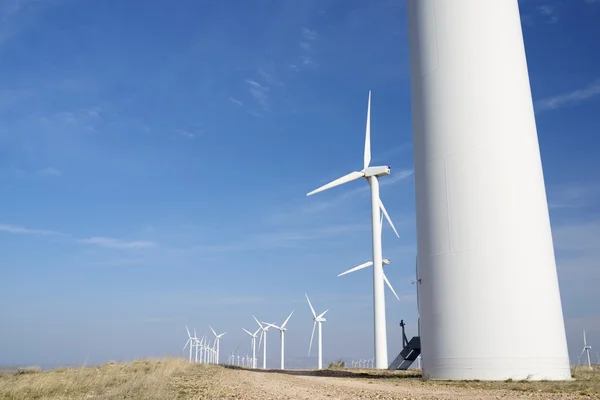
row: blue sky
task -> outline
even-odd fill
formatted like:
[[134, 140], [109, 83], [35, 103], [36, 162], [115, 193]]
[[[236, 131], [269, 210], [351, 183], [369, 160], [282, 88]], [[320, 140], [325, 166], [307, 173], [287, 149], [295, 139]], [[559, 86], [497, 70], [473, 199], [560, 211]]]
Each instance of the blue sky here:
[[[303, 295], [307, 291], [317, 311], [331, 308], [324, 329], [325, 360], [372, 357], [372, 276], [368, 270], [339, 278], [335, 275], [371, 258], [368, 184], [362, 180], [307, 199], [304, 194], [329, 180], [361, 167], [368, 90], [372, 90], [372, 162], [390, 164], [392, 175], [382, 180], [381, 196], [400, 233], [400, 240], [384, 227], [384, 255], [393, 261], [385, 270], [402, 301], [386, 293], [390, 358], [396, 355], [401, 346], [399, 320], [406, 319], [409, 333], [415, 333], [416, 309], [414, 284], [415, 229], [407, 33], [404, 1], [384, 1], [374, 5], [358, 1], [213, 1], [145, 2], [143, 9], [134, 1], [0, 0], [0, 364], [76, 364], [180, 354], [186, 339], [185, 323], [208, 335], [208, 324], [227, 333], [222, 342], [222, 354], [248, 351], [249, 342], [240, 328], [255, 329], [252, 316], [280, 323], [294, 309], [285, 343], [289, 367], [309, 365], [305, 359], [313, 321]], [[587, 328], [590, 344], [600, 349], [600, 246], [598, 128], [600, 124], [600, 58], [595, 50], [600, 32], [600, 2], [588, 0], [521, 0], [520, 6], [552, 221], [570, 352], [575, 359], [581, 350], [581, 329]], [[279, 356], [279, 337], [271, 332], [268, 350], [273, 367]]]

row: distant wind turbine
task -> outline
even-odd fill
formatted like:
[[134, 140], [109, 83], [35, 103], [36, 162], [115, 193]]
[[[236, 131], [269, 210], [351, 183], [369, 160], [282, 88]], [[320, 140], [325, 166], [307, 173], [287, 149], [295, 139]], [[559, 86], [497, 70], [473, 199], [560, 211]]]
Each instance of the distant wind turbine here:
[[259, 326], [262, 331], [261, 337], [259, 343], [259, 348], [260, 346], [260, 341], [262, 341], [263, 349], [263, 369], [266, 369], [266, 357], [267, 352], [266, 348], [267, 340], [267, 334], [269, 327], [268, 325], [264, 326], [260, 323], [258, 319], [253, 315], [253, 317]]
[[281, 369], [284, 370], [284, 353], [285, 345], [284, 347], [285, 335], [285, 331], [287, 330], [285, 327], [288, 322], [294, 311], [292, 311], [280, 327], [274, 324], [266, 324], [277, 329], [280, 331], [281, 343]]
[[322, 369], [322, 323], [327, 321], [323, 317], [329, 310], [329, 309], [318, 315], [316, 313], [311, 303], [307, 294], [305, 292], [305, 295], [312, 313], [313, 317], [313, 328], [310, 341], [308, 354], [310, 357], [310, 354], [316, 326], [318, 325], [318, 369]]
[[242, 330], [252, 337], [252, 368], [256, 368], [256, 341], [257, 335], [261, 328], [259, 328], [253, 333], [252, 333], [247, 330], [243, 328], [242, 329]]
[[220, 343], [220, 339], [228, 332], [220, 333], [222, 334], [217, 334], [211, 326], [209, 324], [209, 327], [214, 335], [215, 337], [215, 358], [214, 362], [219, 365], [219, 357]]
[[584, 346], [582, 351], [579, 357], [577, 358], [579, 358], [585, 353], [583, 352], [587, 353], [587, 356], [588, 366], [591, 370], [592, 369], [590, 357], [590, 351], [592, 347], [588, 345], [587, 344], [585, 330], [583, 330], [583, 338]]

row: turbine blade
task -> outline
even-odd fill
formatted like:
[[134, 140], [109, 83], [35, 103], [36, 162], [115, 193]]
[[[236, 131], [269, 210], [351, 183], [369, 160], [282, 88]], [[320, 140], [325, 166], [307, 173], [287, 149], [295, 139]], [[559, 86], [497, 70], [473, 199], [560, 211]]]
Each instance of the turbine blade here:
[[254, 332], [253, 336], [256, 336], [257, 335], [260, 330], [261, 332], [261, 328], [259, 328]]
[[188, 340], [184, 346], [182, 350], [182, 351], [185, 350], [185, 349], [190, 341], [191, 341], [191, 338], [189, 339]]
[[191, 337], [190, 331], [189, 330], [186, 324], [185, 328], [186, 326], [186, 330], [187, 332], [189, 337]]
[[262, 339], [263, 339], [264, 331], [261, 330], [261, 334], [259, 340], [259, 344], [258, 349], [262, 348], [261, 347]]
[[195, 327], [194, 330], [194, 338], [197, 338], [197, 335]]
[[262, 325], [254, 315], [253, 316], [253, 317], [260, 327], [262, 330], [263, 328], [263, 326]]
[[367, 116], [366, 127], [365, 146], [364, 151], [364, 169], [368, 168], [371, 160], [371, 154], [370, 131], [370, 120], [371, 98], [371, 91], [369, 91], [368, 102]]
[[217, 334], [211, 326], [209, 325], [210, 330], [211, 330], [215, 337], [216, 335], [217, 337]]
[[399, 238], [398, 232], [397, 231], [386, 210], [381, 199], [379, 199], [379, 203], [380, 207], [389, 223], [391, 226], [397, 237]]
[[307, 299], [309, 305], [314, 318], [316, 318], [316, 314], [312, 305], [309, 299], [307, 294], [305, 292], [305, 295]]
[[383, 277], [385, 282], [397, 299], [400, 300], [397, 294], [386, 276], [384, 272], [383, 274]]
[[324, 316], [329, 310], [328, 308], [327, 310], [322, 313], [321, 314], [316, 317], [319, 318], [320, 318]]
[[310, 356], [314, 334], [316, 326], [317, 321], [314, 321], [313, 328], [311, 336], [310, 344], [309, 345], [308, 356]]
[[329, 183], [318, 188], [308, 193], [307, 196], [320, 192], [324, 191], [331, 188], [353, 181], [364, 176], [364, 172], [354, 171]]
[[251, 333], [245, 329], [243, 327], [242, 330], [251, 336], [252, 336], [252, 333]]
[[344, 272], [339, 274], [338, 277], [351, 273], [356, 271], [373, 265], [373, 263], [371, 260], [360, 265], [350, 269]]
[[584, 344], [585, 347], [587, 345], [586, 341], [586, 337], [585, 330], [583, 330], [583, 334]]
[[579, 358], [583, 355], [586, 350], [585, 348], [584, 348], [581, 353], [579, 357], [577, 358]]
[[284, 322], [281, 327], [282, 329], [285, 328], [286, 325], [289, 320], [294, 312], [293, 310], [289, 315]]
[[382, 235], [383, 227], [383, 220], [384, 216], [383, 212], [381, 212], [380, 227], [380, 232]]

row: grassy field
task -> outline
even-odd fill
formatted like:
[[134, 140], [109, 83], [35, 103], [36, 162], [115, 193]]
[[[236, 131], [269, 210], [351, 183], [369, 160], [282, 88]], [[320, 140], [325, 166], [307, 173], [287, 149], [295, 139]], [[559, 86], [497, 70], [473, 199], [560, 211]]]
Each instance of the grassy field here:
[[[0, 376], [0, 400], [51, 399], [133, 399], [166, 400], [170, 399], [269, 398], [295, 398], [294, 393], [303, 398], [309, 398], [301, 392], [284, 392], [296, 383], [301, 387], [310, 379], [314, 390], [321, 390], [327, 398], [371, 398], [360, 395], [366, 393], [362, 387], [355, 397], [352, 391], [360, 384], [377, 391], [377, 385], [385, 390], [396, 387], [409, 392], [432, 393], [431, 398], [452, 398], [456, 395], [465, 398], [496, 398], [499, 393], [508, 393], [508, 398], [528, 396], [560, 398], [561, 393], [572, 398], [588, 397], [600, 399], [600, 369], [597, 365], [593, 371], [582, 367], [574, 368], [573, 373], [576, 380], [569, 382], [540, 382], [510, 381], [502, 382], [460, 381], [454, 382], [432, 381], [421, 379], [417, 370], [403, 372], [345, 369], [314, 371], [277, 371], [257, 372], [244, 369], [192, 364], [180, 359], [144, 360], [126, 364], [109, 363], [98, 367], [69, 368], [41, 372], [35, 368]], [[388, 396], [379, 398], [404, 398], [404, 394], [396, 396], [391, 391]], [[262, 382], [259, 387], [250, 387], [258, 378]], [[332, 397], [329, 392], [338, 393], [339, 397]], [[321, 398], [312, 394], [310, 398]]]

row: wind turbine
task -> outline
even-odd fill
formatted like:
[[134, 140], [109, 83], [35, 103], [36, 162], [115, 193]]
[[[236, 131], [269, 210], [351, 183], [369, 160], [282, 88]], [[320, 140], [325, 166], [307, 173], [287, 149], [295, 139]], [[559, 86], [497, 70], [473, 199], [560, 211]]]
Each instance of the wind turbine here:
[[[259, 322], [257, 318], [253, 315], [253, 317], [259, 326], [262, 331], [261, 336], [259, 343], [259, 348], [260, 346], [260, 341], [262, 341], [263, 347], [263, 369], [266, 369], [266, 350], [267, 338], [267, 334], [269, 327], [268, 325], [264, 326]], [[263, 338], [264, 336], [264, 340], [263, 342]]]
[[247, 330], [243, 328], [242, 329], [242, 330], [252, 337], [252, 368], [256, 368], [256, 341], [257, 335], [261, 328], [259, 328], [253, 333], [252, 333]]
[[322, 323], [327, 321], [323, 317], [329, 310], [329, 309], [318, 315], [316, 313], [309, 299], [307, 294], [305, 292], [305, 295], [312, 313], [314, 322], [313, 324], [313, 328], [310, 341], [308, 355], [310, 356], [315, 329], [318, 323], [318, 369], [322, 369]]
[[215, 337], [215, 358], [214, 362], [219, 365], [219, 355], [220, 343], [220, 339], [228, 332], [220, 333], [222, 334], [217, 334], [211, 326], [209, 324], [209, 327], [214, 335]]
[[182, 351], [188, 346], [188, 343], [190, 345], [189, 352], [189, 362], [192, 363], [192, 359], [193, 347], [197, 345], [196, 343], [197, 339], [196, 335], [193, 336], [195, 337], [192, 337], [189, 330], [187, 326], [186, 325], [186, 330], [188, 334], [188, 340], [184, 346], [184, 347]]
[[285, 331], [287, 330], [285, 327], [290, 318], [294, 312], [295, 311], [292, 311], [280, 327], [274, 324], [270, 324], [268, 323], [266, 324], [277, 329], [280, 331], [281, 343], [281, 369], [284, 370], [284, 349]]
[[588, 367], [591, 369], [592, 369], [590, 357], [590, 351], [592, 347], [588, 345], [587, 346], [585, 330], [583, 330], [583, 336], [584, 346], [579, 358], [586, 352], [587, 354]]
[[364, 165], [362, 171], [355, 171], [335, 180], [308, 193], [307, 196], [353, 181], [360, 178], [364, 178], [368, 181], [371, 191], [372, 240], [373, 264], [373, 296], [374, 318], [374, 340], [376, 369], [384, 369], [388, 368], [386, 323], [385, 308], [385, 298], [382, 260], [381, 231], [379, 217], [379, 210], [383, 211], [386, 218], [397, 233], [393, 224], [380, 198], [378, 178], [390, 174], [390, 168], [386, 166], [370, 166], [371, 156], [370, 131], [371, 92], [369, 90], [366, 129], [364, 155]]

